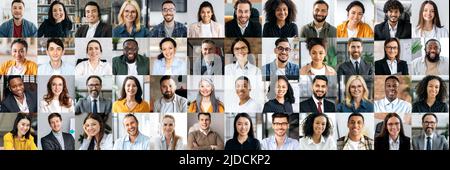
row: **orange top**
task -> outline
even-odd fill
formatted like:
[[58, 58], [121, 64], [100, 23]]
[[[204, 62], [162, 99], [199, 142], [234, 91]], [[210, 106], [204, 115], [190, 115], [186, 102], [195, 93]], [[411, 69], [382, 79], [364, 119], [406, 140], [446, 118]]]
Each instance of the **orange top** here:
[[[374, 33], [372, 29], [368, 24], [361, 22], [360, 22], [357, 27], [358, 32], [357, 35], [358, 38], [374, 38]], [[337, 37], [342, 38], [348, 38], [347, 29], [347, 25], [349, 21], [348, 20], [344, 22], [337, 26], [337, 30], [336, 31]]]
[[[191, 102], [189, 106], [188, 111], [190, 113], [196, 113], [197, 107], [196, 109], [197, 105], [195, 100]], [[218, 111], [219, 113], [223, 113], [224, 111], [224, 107], [222, 102], [220, 101], [218, 101], [218, 107], [219, 105]], [[200, 109], [201, 111], [199, 112], [205, 112], [209, 113], [213, 112], [213, 109], [212, 104], [207, 111]]]
[[[24, 66], [25, 66], [25, 70], [24, 75], [37, 75], [37, 65], [35, 62], [28, 60], [25, 59]], [[16, 61], [14, 60], [8, 60], [0, 65], [0, 75], [8, 75], [8, 72], [10, 68], [16, 65]]]
[[133, 108], [128, 108], [128, 106], [126, 104], [126, 99], [122, 99], [114, 102], [112, 107], [113, 113], [126, 113], [143, 112], [150, 112], [151, 109], [150, 106], [147, 101], [143, 100], [139, 103]]

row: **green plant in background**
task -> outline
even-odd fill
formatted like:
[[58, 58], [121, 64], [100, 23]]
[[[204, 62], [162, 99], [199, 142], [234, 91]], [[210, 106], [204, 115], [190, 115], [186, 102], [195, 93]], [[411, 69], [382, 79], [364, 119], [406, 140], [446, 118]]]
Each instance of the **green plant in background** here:
[[120, 38], [115, 37], [117, 38], [112, 38], [113, 48], [113, 50], [117, 50], [117, 46], [119, 42]]
[[374, 58], [374, 53], [365, 52], [362, 54], [362, 58], [365, 59], [363, 60], [370, 64], [373, 64]]
[[325, 59], [327, 65], [334, 67], [336, 67], [337, 63], [337, 54], [335, 46], [334, 47], [333, 45], [328, 47], [327, 55]]
[[420, 51], [421, 50], [423, 46], [422, 45], [420, 39], [418, 39], [412, 43], [411, 48], [411, 52], [413, 55]]

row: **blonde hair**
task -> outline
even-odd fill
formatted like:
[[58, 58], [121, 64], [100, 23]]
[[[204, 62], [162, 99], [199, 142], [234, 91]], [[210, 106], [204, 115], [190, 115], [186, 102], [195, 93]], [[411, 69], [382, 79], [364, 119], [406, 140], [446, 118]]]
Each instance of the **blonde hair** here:
[[363, 86], [364, 90], [362, 99], [364, 100], [368, 100], [368, 90], [367, 86], [363, 77], [358, 75], [352, 75], [354, 76], [349, 76], [351, 77], [347, 80], [345, 94], [345, 104], [347, 107], [351, 107], [352, 105], [351, 100], [352, 102], [352, 97], [350, 93], [350, 84], [354, 81], [359, 80]]
[[137, 13], [136, 20], [135, 18], [134, 24], [136, 28], [136, 31], [140, 31], [141, 27], [140, 19], [141, 13], [139, 5], [135, 0], [126, 0], [121, 7], [119, 13], [118, 17], [119, 21], [119, 25], [125, 24], [124, 23], [124, 21], [123, 16], [125, 8], [127, 5], [131, 5], [132, 6], [136, 9]]

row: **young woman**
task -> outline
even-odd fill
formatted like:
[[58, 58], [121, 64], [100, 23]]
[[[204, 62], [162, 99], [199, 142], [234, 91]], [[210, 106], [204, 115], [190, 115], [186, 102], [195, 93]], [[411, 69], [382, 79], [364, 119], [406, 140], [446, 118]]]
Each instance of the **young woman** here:
[[207, 1], [203, 1], [205, 2], [202, 2], [199, 8], [197, 16], [198, 18], [198, 22], [194, 23], [189, 26], [188, 35], [188, 37], [196, 37], [194, 38], [203, 37], [224, 37], [224, 29], [222, 24], [218, 23], [217, 23], [215, 14], [214, 9], [211, 3]]
[[45, 97], [40, 102], [40, 112], [49, 113], [57, 112], [58, 113], [73, 113], [74, 111], [74, 102], [70, 96], [67, 88], [66, 81], [62, 76], [58, 75], [54, 75], [52, 76], [51, 76], [47, 84], [47, 94], [43, 96]]
[[270, 100], [264, 104], [263, 111], [265, 113], [269, 112], [273, 112], [292, 113], [293, 111], [292, 104], [295, 103], [295, 99], [293, 90], [291, 86], [288, 81], [287, 77], [283, 76], [278, 76], [278, 78], [274, 84], [274, 88], [270, 87], [275, 90], [271, 91], [269, 88], [269, 93], [273, 93], [275, 94], [275, 98]]
[[140, 84], [138, 79], [136, 77], [132, 76], [127, 76], [123, 82], [121, 90], [121, 96], [118, 100], [113, 103], [112, 109], [114, 113], [124, 113], [145, 112], [149, 112], [151, 111], [150, 106], [148, 102], [142, 99], [143, 92]]
[[90, 114], [84, 119], [83, 124], [83, 131], [84, 129], [83, 137], [84, 137], [81, 145], [79, 149], [80, 150], [112, 150], [113, 148], [113, 138], [112, 134], [107, 134], [105, 131], [105, 125], [100, 115], [98, 114]]
[[260, 144], [259, 140], [255, 138], [254, 133], [253, 125], [251, 119], [251, 117], [246, 113], [240, 113], [238, 114], [237, 114], [234, 120], [234, 129], [233, 138], [228, 140], [225, 145], [225, 150], [260, 150]]
[[411, 145], [410, 142], [410, 138], [405, 135], [402, 121], [400, 117], [397, 113], [388, 113], [385, 118], [383, 122], [383, 127], [381, 132], [379, 136], [375, 138], [374, 149], [377, 150], [410, 150]]
[[384, 47], [385, 52], [385, 56], [382, 60], [375, 61], [375, 74], [378, 75], [409, 75], [408, 66], [406, 61], [402, 60], [400, 60], [401, 49], [400, 45], [400, 41], [396, 38], [390, 38], [386, 40], [385, 39]]
[[223, 113], [224, 111], [224, 106], [222, 102], [215, 97], [215, 88], [212, 79], [204, 77], [203, 76], [199, 83], [199, 92], [195, 100], [190, 103], [188, 110], [188, 112], [198, 113], [199, 112], [216, 112]]
[[347, 21], [345, 21], [339, 25], [337, 27], [336, 33], [338, 38], [347, 38], [351, 37], [366, 38], [373, 38], [374, 34], [372, 29], [368, 24], [363, 22], [362, 19], [365, 12], [365, 9], [363, 4], [359, 1], [353, 1], [348, 5], [346, 9], [347, 13]]
[[162, 135], [156, 143], [155, 145], [157, 150], [183, 150], [184, 148], [183, 140], [181, 136], [175, 134], [175, 118], [171, 115], [164, 115], [162, 123]]
[[102, 53], [102, 47], [99, 41], [94, 39], [89, 41], [86, 48], [86, 52], [88, 57], [88, 61], [83, 61], [78, 64], [75, 69], [75, 75], [80, 76], [100, 75], [98, 76], [106, 75], [112, 75], [112, 68], [110, 64], [110, 63], [101, 61]]
[[294, 2], [291, 0], [268, 0], [265, 4], [264, 9], [266, 13], [266, 22], [263, 29], [263, 37], [294, 37], [298, 36], [298, 26], [294, 23], [296, 19], [296, 15], [297, 11]]
[[4, 144], [4, 149], [7, 150], [37, 150], [37, 146], [34, 142], [34, 138], [30, 133], [31, 122], [31, 118], [25, 113], [18, 113], [13, 125], [13, 129], [9, 132], [5, 134], [3, 138]]
[[118, 15], [119, 25], [114, 28], [113, 31], [113, 37], [149, 37], [150, 33], [148, 29], [147, 29], [142, 25], [141, 24], [140, 20], [141, 14], [141, 10], [138, 3], [134, 0], [126, 0], [121, 7]]
[[323, 39], [317, 38], [308, 38], [306, 44], [307, 42], [307, 48], [311, 57], [311, 63], [308, 64], [300, 69], [300, 74], [303, 75], [336, 75], [336, 71], [332, 67], [327, 65], [324, 61], [325, 58], [327, 54], [327, 50], [326, 45]]
[[72, 22], [69, 18], [65, 7], [63, 3], [59, 1], [53, 1], [50, 6], [48, 12], [48, 19], [45, 19], [43, 23], [40, 26], [38, 30], [38, 37], [69, 37], [71, 36]]
[[448, 113], [448, 106], [445, 102], [447, 95], [448, 97], [447, 91], [447, 87], [445, 81], [441, 78], [437, 76], [432, 75], [428, 75], [419, 82], [416, 86], [416, 93], [419, 100], [412, 105], [412, 112], [418, 112], [422, 113], [431, 112], [443, 112]]
[[160, 41], [159, 45], [161, 52], [158, 56], [156, 61], [154, 62], [152, 71], [152, 75], [187, 75], [186, 62], [181, 60], [181, 59], [176, 58], [176, 52], [177, 44], [175, 40], [171, 38], [165, 38]]
[[441, 23], [439, 15], [438, 8], [434, 1], [428, 0], [427, 0], [422, 3], [419, 14], [419, 21], [413, 33], [413, 37], [434, 38], [440, 38], [449, 37], [448, 29], [444, 28], [444, 27]]
[[307, 116], [304, 120], [302, 124], [302, 128], [304, 135], [299, 141], [300, 145], [300, 150], [336, 150], [337, 146], [335, 141], [332, 135], [332, 126], [330, 120], [326, 114], [320, 113], [312, 113]]
[[255, 60], [252, 53], [250, 44], [247, 39], [240, 37], [241, 38], [237, 38], [232, 42], [231, 49], [231, 50], [236, 61], [225, 66], [225, 75], [242, 76], [261, 76], [261, 71], [255, 64]]

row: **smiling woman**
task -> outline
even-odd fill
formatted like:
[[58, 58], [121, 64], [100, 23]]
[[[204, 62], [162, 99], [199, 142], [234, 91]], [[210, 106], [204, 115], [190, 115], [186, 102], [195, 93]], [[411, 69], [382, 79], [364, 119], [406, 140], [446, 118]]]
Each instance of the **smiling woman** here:
[[72, 28], [72, 22], [69, 18], [65, 7], [63, 3], [59, 1], [53, 1], [53, 2], [50, 6], [48, 12], [48, 19], [45, 19], [43, 23], [39, 26], [38, 33], [38, 37], [68, 37], [72, 35], [70, 35], [70, 31]]
[[47, 93], [44, 97], [40, 102], [39, 108], [39, 112], [48, 113], [54, 113], [52, 112], [63, 113], [74, 112], [74, 103], [73, 99], [69, 96], [68, 87], [67, 89], [66, 81], [63, 76], [58, 75], [54, 75], [52, 76], [51, 76], [47, 84]]
[[30, 132], [31, 122], [31, 117], [25, 113], [18, 113], [13, 125], [13, 129], [11, 131], [4, 135], [3, 139], [4, 141], [4, 149], [7, 150], [37, 150], [36, 144], [34, 142], [34, 138], [31, 134]]

